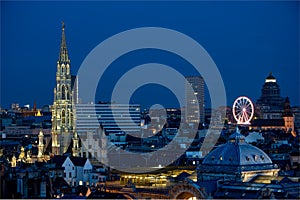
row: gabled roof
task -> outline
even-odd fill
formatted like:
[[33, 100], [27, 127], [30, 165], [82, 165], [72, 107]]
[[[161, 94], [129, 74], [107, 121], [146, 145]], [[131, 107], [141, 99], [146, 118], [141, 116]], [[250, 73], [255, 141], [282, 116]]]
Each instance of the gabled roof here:
[[74, 156], [70, 157], [69, 157], [73, 164], [76, 166], [84, 167], [85, 164], [87, 160], [87, 158], [77, 157], [72, 157]]

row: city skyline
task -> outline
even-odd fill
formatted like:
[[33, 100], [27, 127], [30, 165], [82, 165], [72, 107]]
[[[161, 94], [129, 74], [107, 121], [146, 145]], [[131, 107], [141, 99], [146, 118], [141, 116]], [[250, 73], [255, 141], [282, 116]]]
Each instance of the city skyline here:
[[[133, 2], [118, 2], [68, 3], [50, 2], [46, 3], [36, 2], [1, 2], [2, 29], [1, 40], [1, 100], [0, 105], [4, 108], [8, 108], [10, 103], [31, 104], [36, 101], [39, 107], [45, 104], [52, 104], [55, 81], [56, 61], [59, 53], [60, 35], [60, 24], [63, 19], [66, 24], [66, 31], [67, 43], [71, 62], [72, 74], [75, 75], [85, 57], [94, 47], [107, 38], [119, 32], [133, 28], [148, 26], [164, 27], [183, 32], [196, 40], [206, 49], [218, 67], [223, 79], [226, 88], [227, 98], [227, 105], [232, 105], [234, 99], [241, 95], [245, 95], [256, 101], [259, 97], [266, 76], [272, 71], [281, 87], [281, 97], [289, 96], [293, 105], [299, 105], [299, 8], [299, 2], [233, 2], [226, 4], [222, 2], [191, 2], [187, 3], [179, 2], [170, 3], [162, 2], [147, 2], [143, 3]], [[104, 88], [109, 91], [113, 85], [114, 79], [118, 79], [121, 73], [138, 64], [156, 61], [161, 61], [177, 69], [186, 63], [178, 58], [173, 60], [174, 56], [159, 52], [151, 51], [146, 54], [140, 51], [121, 59], [114, 64], [123, 67], [118, 73], [111, 70], [104, 81], [108, 83]], [[101, 88], [97, 95], [97, 100], [105, 100], [110, 93]], [[192, 70], [187, 68], [182, 71], [187, 75], [194, 75]], [[146, 102], [132, 102], [152, 105], [151, 99]], [[151, 95], [155, 89], [148, 88], [147, 92]], [[60, 12], [68, 7], [68, 13]], [[78, 11], [82, 11], [83, 15], [78, 15]], [[257, 16], [251, 16], [254, 10]], [[114, 16], [111, 11], [118, 11]], [[111, 20], [103, 20], [106, 16]], [[140, 14], [140, 19], [134, 19]], [[157, 15], [152, 15], [155, 10]], [[163, 16], [163, 20], [157, 20]], [[235, 18], [238, 13], [239, 19]], [[171, 103], [168, 107], [173, 107]]]

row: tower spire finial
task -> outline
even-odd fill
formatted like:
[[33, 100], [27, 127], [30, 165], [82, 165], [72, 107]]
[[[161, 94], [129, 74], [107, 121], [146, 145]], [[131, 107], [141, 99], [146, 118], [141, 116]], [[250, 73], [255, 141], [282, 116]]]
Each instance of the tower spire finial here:
[[68, 55], [67, 45], [66, 44], [65, 29], [65, 24], [63, 20], [62, 22], [62, 28], [61, 43], [60, 49], [59, 60], [57, 61], [62, 62], [70, 62]]

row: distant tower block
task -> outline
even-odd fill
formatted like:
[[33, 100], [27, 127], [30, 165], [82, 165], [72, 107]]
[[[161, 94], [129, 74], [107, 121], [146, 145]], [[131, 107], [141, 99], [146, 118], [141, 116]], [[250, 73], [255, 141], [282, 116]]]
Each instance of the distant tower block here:
[[187, 82], [185, 86], [186, 102], [186, 122], [189, 123], [204, 123], [204, 81], [203, 77], [199, 76], [187, 76], [186, 78]]
[[70, 71], [70, 61], [67, 48], [65, 34], [65, 26], [62, 22], [62, 32], [60, 50], [59, 57], [57, 62], [56, 85], [54, 89], [54, 102], [52, 108], [52, 129], [51, 133], [52, 137], [52, 153], [57, 155], [61, 155], [67, 151], [74, 133], [73, 116], [72, 86], [72, 79]]
[[232, 109], [233, 113], [233, 115], [238, 124], [245, 125], [249, 125], [251, 120], [252, 120], [254, 113], [254, 106], [252, 102], [248, 97], [242, 96], [240, 97], [239, 97], [234, 101]]

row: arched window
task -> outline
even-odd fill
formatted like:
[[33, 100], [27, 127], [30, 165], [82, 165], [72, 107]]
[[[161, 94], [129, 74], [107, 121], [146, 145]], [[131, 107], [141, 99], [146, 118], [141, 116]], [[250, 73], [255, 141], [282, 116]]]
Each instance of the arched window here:
[[63, 63], [61, 66], [61, 73], [64, 74], [65, 72], [65, 65]]
[[62, 115], [61, 113], [62, 119], [62, 124], [65, 124], [65, 110], [62, 110]]
[[66, 74], [69, 75], [69, 70], [70, 72], [69, 68], [69, 65], [67, 63], [66, 68]]
[[68, 86], [65, 87], [66, 91], [66, 98], [69, 99], [70, 99], [69, 90]]
[[66, 89], [65, 85], [62, 85], [62, 100], [66, 99]]

